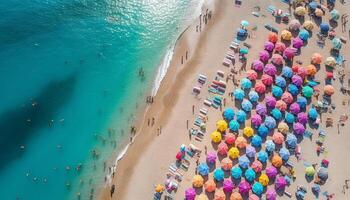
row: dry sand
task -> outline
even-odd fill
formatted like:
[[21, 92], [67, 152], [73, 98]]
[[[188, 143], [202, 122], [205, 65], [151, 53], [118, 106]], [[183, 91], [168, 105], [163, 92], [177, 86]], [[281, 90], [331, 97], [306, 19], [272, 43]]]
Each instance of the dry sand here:
[[[207, 133], [202, 143], [189, 138], [185, 120], [189, 120], [190, 128], [195, 116], [192, 113], [192, 105], [195, 105], [195, 114], [199, 108], [204, 107], [203, 100], [211, 95], [206, 91], [207, 83], [198, 98], [191, 95], [192, 87], [197, 85], [198, 74], [205, 74], [208, 78], [208, 82], [214, 79], [217, 70], [226, 71], [225, 75], [229, 73], [229, 68], [222, 66], [222, 60], [232, 40], [241, 20], [246, 19], [253, 25], [257, 25], [257, 31], [251, 32], [251, 37], [246, 42], [252, 45], [248, 58], [248, 70], [252, 60], [256, 59], [258, 54], [262, 47], [268, 33], [264, 27], [264, 23], [270, 23], [282, 30], [287, 26], [283, 24], [275, 24], [274, 19], [266, 10], [267, 5], [274, 5], [288, 11], [288, 6], [278, 1], [267, 0], [261, 1], [244, 1], [240, 8], [235, 7], [232, 0], [215, 1], [215, 5], [207, 5], [213, 12], [212, 18], [207, 25], [203, 25], [201, 33], [196, 33], [196, 26], [200, 23], [196, 21], [178, 40], [175, 50], [174, 57], [168, 72], [155, 98], [155, 102], [147, 108], [140, 121], [141, 126], [137, 126], [139, 134], [123, 159], [118, 163], [116, 177], [113, 181], [116, 185], [116, 192], [112, 199], [152, 199], [155, 184], [164, 182], [169, 165], [175, 161], [175, 155], [178, 151], [181, 144], [187, 144], [192, 143], [203, 150], [205, 144], [209, 151], [213, 150], [210, 140], [209, 134], [215, 130], [215, 121], [221, 118], [221, 111], [210, 107], [208, 114]], [[330, 193], [335, 193], [335, 199], [350, 199], [350, 190], [346, 190], [344, 195], [341, 190], [345, 179], [350, 179], [350, 171], [348, 165], [347, 154], [350, 150], [350, 145], [347, 144], [350, 139], [348, 132], [349, 123], [340, 128], [340, 132], [338, 135], [336, 123], [340, 115], [350, 111], [348, 103], [349, 96], [339, 92], [340, 84], [338, 79], [332, 83], [336, 87], [336, 92], [332, 99], [337, 108], [330, 114], [322, 114], [323, 122], [328, 115], [335, 119], [335, 127], [326, 128], [322, 124], [320, 128], [325, 130], [327, 134], [325, 145], [327, 153], [317, 157], [315, 140], [303, 139], [301, 156], [309, 163], [319, 163], [324, 157], [330, 161], [329, 180], [321, 189]], [[311, 56], [314, 52], [320, 52], [325, 58], [329, 56], [330, 44], [329, 39], [324, 49], [319, 48], [316, 44], [316, 33], [306, 47], [302, 49], [302, 55], [295, 58], [308, 64]], [[302, 161], [298, 162], [293, 158], [297, 175], [296, 181], [286, 190], [294, 193], [297, 185], [302, 185], [308, 188], [307, 199], [314, 199], [311, 190], [312, 184], [308, 184], [303, 176], [305, 168]], [[184, 180], [180, 183], [180, 187], [174, 199], [183, 199], [185, 189], [191, 186], [191, 179], [194, 174], [196, 164], [193, 158], [188, 172], [184, 172]], [[227, 106], [234, 107], [234, 103], [228, 97], [227, 93], [233, 91], [235, 87], [231, 80], [227, 85], [227, 90], [224, 96], [227, 100]], [[254, 6], [260, 6], [262, 14], [267, 15], [257, 18], [250, 14]], [[324, 84], [325, 70], [323, 65], [317, 75], [317, 79], [321, 81], [321, 90]], [[101, 193], [101, 199], [109, 200], [109, 185], [105, 185]], [[350, 10], [350, 4], [339, 6], [339, 2], [336, 7], [342, 14]], [[346, 57], [350, 57], [349, 45], [345, 44], [341, 52]], [[147, 119], [155, 116], [155, 123], [153, 127], [147, 126]], [[181, 66], [181, 57], [185, 57], [185, 51], [189, 51], [189, 59]], [[345, 86], [348, 87], [347, 81], [350, 76], [350, 71], [346, 68]], [[339, 26], [337, 33], [348, 38], [348, 33], [342, 33]], [[204, 162], [205, 156], [203, 152], [200, 161]], [[244, 76], [243, 72], [235, 78], [240, 78]], [[235, 66], [238, 70], [241, 64], [239, 62]], [[311, 130], [316, 136], [319, 131]], [[161, 126], [161, 133], [158, 137], [158, 130]], [[284, 196], [278, 199], [290, 199]], [[325, 199], [321, 194], [320, 199]], [[347, 103], [342, 105], [343, 100]]]

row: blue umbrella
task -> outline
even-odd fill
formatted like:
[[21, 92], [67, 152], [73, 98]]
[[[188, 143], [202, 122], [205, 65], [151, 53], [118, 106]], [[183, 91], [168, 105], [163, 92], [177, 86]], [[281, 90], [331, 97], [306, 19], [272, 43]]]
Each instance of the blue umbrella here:
[[253, 180], [256, 178], [256, 174], [254, 170], [252, 168], [248, 168], [245, 172], [244, 176], [245, 174], [245, 179], [249, 182], [255, 181]]
[[324, 181], [328, 179], [328, 173], [327, 168], [322, 167], [318, 170], [317, 175], [318, 177]]
[[308, 112], [308, 115], [310, 119], [315, 120], [317, 119], [318, 115], [317, 110], [315, 108], [311, 107]]
[[291, 68], [287, 66], [284, 66], [282, 69], [282, 76], [286, 77], [287, 78], [291, 78], [293, 76], [293, 72]]
[[238, 131], [239, 127], [240, 127], [239, 123], [235, 120], [231, 120], [229, 123], [229, 129], [234, 132]]
[[240, 167], [233, 167], [231, 170], [231, 176], [235, 179], [240, 179], [242, 175], [242, 171]]
[[300, 108], [306, 108], [307, 104], [307, 99], [305, 97], [301, 96], [297, 98], [297, 103], [299, 104]]
[[241, 89], [235, 89], [234, 94], [235, 99], [238, 100], [243, 100], [243, 99], [245, 95], [244, 91]]
[[242, 78], [240, 82], [241, 87], [243, 90], [248, 89], [250, 89], [252, 86], [252, 82], [247, 78]]
[[244, 99], [246, 100], [243, 100], [242, 105], [242, 109], [247, 112], [251, 111], [253, 107], [252, 103], [248, 100]]
[[254, 147], [250, 146], [249, 146], [247, 147], [246, 148], [246, 156], [250, 158], [254, 158], [256, 153], [256, 151]]
[[207, 176], [209, 173], [209, 168], [207, 164], [206, 163], [202, 163], [197, 167], [197, 171], [200, 175], [205, 176]]
[[243, 110], [239, 110], [237, 113], [237, 119], [236, 119], [238, 123], [244, 123], [246, 120], [247, 115]]
[[297, 139], [295, 135], [290, 133], [288, 135], [287, 133], [286, 142], [288, 146], [288, 147], [293, 148], [295, 148], [297, 144]]
[[243, 155], [244, 156], [239, 157], [238, 162], [239, 160], [239, 166], [244, 169], [248, 168], [250, 163], [250, 161], [247, 156]]
[[287, 161], [288, 161], [289, 157], [290, 157], [290, 153], [289, 150], [284, 147], [280, 149], [279, 154], [281, 156], [282, 160]]
[[257, 131], [258, 135], [262, 137], [262, 138], [266, 138], [266, 137], [269, 133], [269, 129], [263, 124], [261, 125], [260, 125]]
[[258, 135], [254, 135], [251, 140], [251, 145], [257, 148], [261, 146], [262, 142], [262, 138]]
[[314, 10], [318, 7], [318, 3], [315, 1], [313, 1], [309, 3], [309, 8], [313, 10]]
[[293, 124], [295, 120], [295, 116], [291, 113], [287, 112], [285, 114], [285, 121], [290, 124]]
[[254, 91], [250, 91], [248, 95], [249, 96], [249, 100], [252, 102], [257, 102], [259, 99], [259, 94], [258, 93]]
[[269, 116], [268, 115], [265, 119], [265, 123], [264, 121], [265, 126], [271, 130], [275, 128], [276, 126], [276, 121], [273, 117]]
[[221, 168], [217, 168], [216, 170], [215, 168], [213, 175], [215, 180], [218, 181], [223, 181], [224, 179], [224, 172]]
[[277, 86], [273, 86], [272, 89], [272, 93], [274, 97], [279, 98], [282, 96], [283, 92], [282, 88]]
[[263, 185], [259, 182], [255, 182], [252, 187], [252, 192], [257, 195], [259, 196], [263, 193], [264, 189]]
[[266, 151], [271, 152], [273, 152], [275, 149], [275, 143], [271, 140], [267, 140], [265, 143], [265, 145]]
[[329, 27], [328, 23], [322, 22], [320, 25], [320, 29], [322, 33], [327, 33], [329, 31]]
[[279, 109], [275, 108], [271, 111], [272, 118], [273, 116], [276, 120], [280, 120], [282, 117], [282, 113]]
[[268, 155], [266, 151], [260, 150], [262, 151], [258, 152], [257, 157], [258, 160], [263, 163], [266, 163], [268, 158]]
[[243, 37], [246, 36], [247, 32], [245, 29], [240, 29], [242, 28], [238, 29], [237, 34], [239, 37]]
[[340, 50], [342, 46], [341, 40], [338, 38], [334, 38], [332, 41], [333, 48], [337, 50]]
[[286, 87], [286, 80], [281, 76], [277, 76], [275, 80], [275, 84], [280, 87], [282, 88]]
[[303, 40], [303, 41], [307, 41], [309, 39], [310, 35], [310, 34], [307, 30], [303, 29], [301, 30], [300, 30], [299, 34], [299, 38]]
[[230, 121], [234, 119], [235, 113], [233, 108], [226, 108], [223, 113], [223, 116], [225, 120]]
[[290, 92], [293, 96], [297, 96], [299, 92], [299, 90], [297, 86], [291, 83], [288, 85], [288, 92]]

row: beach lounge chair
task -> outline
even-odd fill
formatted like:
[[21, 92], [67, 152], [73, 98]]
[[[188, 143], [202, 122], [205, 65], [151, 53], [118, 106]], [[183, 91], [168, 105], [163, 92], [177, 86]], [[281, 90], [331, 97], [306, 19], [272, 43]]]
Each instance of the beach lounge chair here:
[[279, 32], [279, 30], [271, 25], [272, 24], [265, 24], [264, 26], [267, 30], [277, 33]]
[[225, 57], [223, 60], [223, 65], [228, 67], [232, 64], [232, 60], [229, 59]]
[[205, 103], [203, 104], [209, 107], [211, 107], [212, 103], [212, 101], [208, 99], [205, 99], [203, 103]]
[[199, 110], [201, 114], [206, 115], [207, 115], [208, 109], [204, 108], [202, 108]]
[[161, 193], [155, 192], [154, 195], [153, 200], [161, 200]]

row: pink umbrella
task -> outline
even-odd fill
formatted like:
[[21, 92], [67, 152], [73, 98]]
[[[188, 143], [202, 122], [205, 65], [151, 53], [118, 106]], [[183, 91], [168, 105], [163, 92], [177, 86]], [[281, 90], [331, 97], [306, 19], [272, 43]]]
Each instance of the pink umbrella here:
[[284, 60], [282, 56], [279, 54], [273, 54], [271, 59], [272, 63], [276, 64], [277, 65], [282, 65], [283, 64], [283, 60]]
[[186, 200], [195, 200], [196, 194], [196, 193], [195, 189], [191, 188], [188, 188], [187, 190], [186, 188], [185, 195]]
[[284, 92], [282, 95], [281, 99], [287, 104], [289, 105], [290, 104], [293, 102], [293, 96], [288, 92]]
[[269, 75], [265, 74], [263, 74], [261, 80], [262, 78], [262, 83], [267, 86], [271, 86], [273, 82], [273, 78]]
[[292, 83], [297, 86], [299, 87], [303, 84], [303, 80], [302, 77], [301, 77], [298, 75], [293, 75], [292, 78]]
[[260, 199], [257, 195], [253, 194], [252, 193], [249, 197], [249, 200], [260, 200]]
[[308, 115], [304, 112], [300, 112], [297, 116], [297, 121], [302, 124], [306, 124], [308, 121]]
[[267, 110], [266, 106], [262, 104], [258, 104], [256, 107], [256, 113], [260, 115], [261, 116], [265, 116], [267, 114]]
[[248, 70], [247, 73], [247, 78], [252, 81], [257, 79], [258, 77], [257, 71], [256, 73], [254, 70]]
[[251, 188], [251, 185], [246, 181], [242, 181], [239, 185], [239, 192], [242, 194], [248, 194]]
[[297, 76], [298, 74], [301, 78], [305, 78], [307, 75], [307, 69], [304, 67], [298, 67]]
[[303, 40], [298, 37], [294, 38], [292, 40], [292, 46], [295, 48], [300, 49], [304, 44]]
[[304, 125], [298, 122], [293, 124], [294, 133], [297, 135], [303, 135], [305, 131], [305, 129]]
[[270, 179], [274, 179], [278, 173], [277, 169], [273, 166], [269, 166], [271, 167], [267, 167], [266, 170], [266, 174]]
[[271, 41], [266, 41], [264, 44], [264, 49], [269, 52], [272, 52], [274, 48], [274, 43], [270, 42]]
[[273, 135], [272, 140], [273, 138], [273, 142], [279, 145], [283, 144], [284, 140], [284, 138], [283, 134], [279, 132], [275, 132]]
[[274, 108], [276, 104], [276, 99], [272, 96], [266, 96], [265, 100], [266, 104], [266, 106], [270, 108]]
[[284, 186], [287, 186], [287, 182], [284, 177], [280, 176], [276, 179], [275, 186], [275, 188], [278, 190], [282, 190], [286, 187]]
[[278, 100], [276, 103], [275, 107], [281, 111], [282, 112], [286, 111], [287, 107], [287, 104], [282, 100]]
[[227, 133], [225, 136], [225, 142], [230, 145], [234, 144], [236, 138], [234, 134], [232, 133]]
[[267, 188], [266, 195], [266, 200], [276, 200], [277, 199], [277, 195], [275, 190], [273, 188], [269, 188], [268, 190]]
[[268, 61], [270, 57], [269, 52], [265, 51], [267, 50], [263, 50], [259, 52], [259, 57], [262, 62], [267, 62]]
[[266, 87], [263, 83], [259, 82], [258, 81], [255, 85], [254, 90], [255, 88], [255, 91], [259, 93], [260, 94], [261, 94], [265, 93], [266, 89]]
[[300, 107], [298, 103], [293, 103], [291, 104], [289, 109], [291, 113], [296, 115], [297, 114], [300, 112]]
[[227, 155], [228, 149], [228, 147], [226, 143], [222, 142], [218, 145], [218, 153], [221, 155]]
[[272, 76], [276, 75], [277, 71], [276, 67], [272, 64], [266, 64], [264, 68], [264, 73], [269, 75]]
[[284, 50], [283, 55], [284, 57], [290, 60], [292, 60], [294, 57], [295, 56], [295, 52], [294, 48], [288, 47]]
[[286, 48], [285, 44], [281, 42], [277, 42], [275, 45], [275, 52], [278, 53], [283, 53]]
[[258, 71], [263, 71], [264, 66], [263, 62], [262, 62], [259, 60], [254, 60], [251, 67], [252, 67], [253, 70]]
[[251, 166], [253, 170], [257, 173], [260, 173], [262, 171], [263, 167], [262, 163], [260, 161], [256, 160], [252, 163], [252, 165]]
[[207, 155], [206, 159], [208, 163], [212, 163], [212, 164], [216, 162], [216, 159], [217, 157], [215, 152], [208, 152]]
[[229, 179], [225, 179], [223, 183], [223, 191], [226, 193], [231, 193], [234, 188], [234, 186], [231, 180]]
[[255, 114], [253, 115], [252, 115], [251, 119], [251, 123], [255, 126], [257, 127], [258, 126], [262, 124], [262, 119], [260, 115], [256, 114]]

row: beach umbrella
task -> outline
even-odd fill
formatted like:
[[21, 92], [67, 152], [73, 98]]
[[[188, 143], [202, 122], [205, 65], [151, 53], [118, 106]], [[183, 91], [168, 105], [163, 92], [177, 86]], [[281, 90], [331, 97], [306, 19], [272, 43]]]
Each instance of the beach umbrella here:
[[258, 135], [254, 135], [251, 140], [251, 145], [257, 148], [259, 148], [261, 146], [262, 142], [262, 138]]
[[243, 130], [243, 134], [247, 137], [252, 137], [254, 134], [254, 129], [248, 126], [246, 126]]
[[245, 95], [244, 91], [241, 89], [235, 89], [234, 92], [234, 96], [236, 100], [243, 100], [243, 99]]
[[239, 110], [237, 113], [237, 118], [236, 119], [238, 123], [244, 123], [246, 119], [247, 115], [243, 110]]
[[201, 175], [195, 175], [192, 179], [192, 183], [193, 187], [198, 188], [203, 186], [204, 182], [204, 180]]
[[285, 44], [281, 42], [277, 42], [275, 45], [275, 52], [278, 53], [283, 53], [286, 48]]
[[290, 156], [290, 154], [289, 150], [284, 147], [279, 150], [279, 154], [283, 161], [288, 161], [288, 160]]
[[259, 52], [259, 59], [263, 62], [267, 62], [269, 60], [270, 56], [268, 51], [264, 50], [263, 50]]
[[293, 96], [297, 96], [299, 92], [299, 90], [297, 86], [291, 83], [290, 83], [287, 88], [288, 92], [290, 92]]
[[265, 74], [263, 74], [261, 79], [262, 83], [266, 86], [271, 86], [273, 82], [273, 78], [269, 75]]
[[304, 125], [298, 122], [293, 124], [294, 133], [297, 135], [303, 135], [305, 131], [305, 129]]
[[316, 17], [322, 17], [324, 15], [323, 11], [319, 8], [316, 8], [314, 12]]
[[221, 142], [222, 137], [220, 132], [216, 131], [215, 130], [212, 134], [211, 132], [211, 138], [212, 142], [217, 143]]
[[239, 187], [239, 192], [242, 194], [248, 194], [251, 188], [251, 186], [247, 181], [243, 181], [239, 184], [238, 189]]
[[314, 120], [316, 120], [318, 116], [318, 113], [316, 109], [312, 107], [311, 107], [308, 112], [308, 115], [309, 119]]
[[253, 170], [257, 173], [260, 173], [262, 171], [263, 167], [262, 163], [260, 161], [256, 160], [252, 163], [252, 165], [251, 166]]
[[263, 186], [267, 186], [269, 182], [269, 177], [265, 174], [264, 173], [260, 175], [259, 180], [259, 184], [260, 182]]
[[266, 200], [276, 200], [277, 199], [277, 195], [276, 191], [272, 188], [268, 188], [266, 192]]
[[335, 58], [331, 57], [327, 57], [326, 62], [325, 60], [325, 65], [333, 68], [336, 66], [336, 62]]
[[284, 66], [282, 69], [282, 73], [281, 73], [283, 77], [287, 78], [291, 78], [293, 76], [293, 72], [291, 68], [287, 66]]
[[286, 92], [283, 93], [281, 99], [283, 101], [287, 104], [289, 105], [290, 104], [293, 102], [293, 97], [290, 93], [286, 91]]
[[229, 123], [229, 129], [234, 132], [238, 131], [239, 127], [240, 127], [239, 123], [235, 120], [231, 120]]
[[[262, 194], [264, 189], [262, 184], [259, 182], [255, 182], [252, 187], [252, 189], [253, 193], [257, 195], [261, 195]], [[258, 199], [260, 199], [259, 197]]]
[[272, 117], [276, 119], [276, 120], [280, 120], [282, 118], [282, 114], [280, 110], [276, 108], [275, 107], [272, 111], [271, 109], [271, 113], [270, 111]]
[[264, 73], [271, 76], [275, 76], [277, 72], [277, 71], [276, 67], [272, 64], [266, 64], [263, 71], [264, 71]]
[[210, 193], [215, 191], [216, 189], [216, 184], [214, 180], [213, 179], [209, 179], [205, 182], [204, 186], [205, 190]]
[[322, 167], [320, 168], [319, 169], [317, 173], [318, 178], [319, 178], [324, 181], [326, 181], [328, 178], [328, 172], [327, 168]]
[[268, 155], [266, 151], [260, 150], [262, 151], [258, 152], [257, 157], [258, 160], [263, 163], [267, 163], [266, 162], [268, 158]]
[[247, 33], [248, 32], [244, 29], [241, 28], [237, 30], [237, 36], [240, 37], [245, 37]]
[[207, 196], [205, 195], [207, 194], [201, 194], [197, 196], [195, 200], [209, 200]]
[[289, 132], [289, 126], [284, 122], [280, 122], [278, 125], [278, 131], [282, 133], [283, 134], [285, 134]]
[[261, 103], [259, 103], [256, 107], [256, 113], [260, 115], [261, 116], [265, 116], [267, 113], [267, 109], [265, 105]]
[[264, 125], [271, 130], [275, 128], [276, 126], [276, 121], [273, 117], [269, 116], [268, 115], [265, 119]]
[[252, 86], [252, 82], [247, 78], [242, 78], [240, 82], [241, 87], [243, 90], [248, 89], [250, 89]]
[[299, 123], [306, 124], [308, 120], [308, 117], [306, 113], [302, 112], [300, 112], [299, 114], [298, 112], [297, 119], [297, 120]]
[[275, 84], [279, 87], [283, 88], [286, 87], [287, 84], [285, 79], [281, 76], [277, 76], [275, 80]]
[[272, 140], [273, 138], [273, 142], [279, 145], [283, 144], [284, 140], [284, 138], [283, 134], [279, 132], [275, 132], [273, 135]]
[[224, 172], [221, 168], [217, 168], [216, 170], [215, 168], [213, 175], [215, 180], [220, 182], [221, 181], [224, 179]]
[[299, 104], [300, 108], [306, 108], [307, 103], [307, 99], [304, 97], [301, 96], [297, 98], [297, 103]]
[[306, 176], [311, 177], [313, 177], [315, 173], [315, 170], [313, 166], [309, 166], [308, 168], [307, 166], [305, 170]]
[[279, 98], [282, 96], [283, 92], [282, 88], [278, 86], [273, 86], [272, 89], [272, 93], [274, 97]]
[[237, 147], [241, 149], [246, 147], [247, 145], [247, 141], [244, 137], [240, 136], [238, 136], [235, 142], [236, 147]]
[[226, 193], [231, 193], [234, 188], [234, 186], [231, 180], [229, 179], [225, 179], [223, 183], [223, 191]]
[[259, 94], [255, 91], [250, 91], [248, 95], [250, 101], [253, 102], [257, 102], [259, 99]]
[[240, 179], [242, 175], [242, 171], [240, 167], [233, 167], [231, 170], [231, 176], [235, 179]]
[[225, 136], [225, 142], [229, 145], [230, 145], [234, 144], [236, 137], [233, 133], [227, 133]]
[[231, 147], [229, 151], [228, 150], [228, 154], [231, 159], [235, 159], [239, 157], [240, 152], [239, 151], [236, 147]]
[[230, 197], [230, 200], [243, 200], [243, 199], [240, 193], [238, 192], [233, 192]]
[[185, 190], [185, 199], [188, 200], [195, 200], [196, 194], [196, 193], [195, 189], [191, 188], [189, 188]]
[[234, 119], [235, 113], [233, 108], [226, 108], [223, 113], [223, 116], [225, 120], [230, 121]]
[[311, 1], [308, 5], [311, 10], [315, 10], [318, 6], [318, 3], [315, 1]]
[[321, 64], [322, 60], [322, 55], [318, 53], [314, 53], [311, 58], [312, 65], [313, 64], [317, 65]]
[[283, 58], [284, 57], [287, 59], [292, 60], [294, 58], [295, 54], [295, 49], [290, 47], [288, 47], [284, 50], [283, 54]]
[[320, 25], [320, 29], [322, 33], [328, 33], [329, 29], [329, 27], [328, 23], [324, 22], [323, 21]]
[[255, 148], [249, 145], [249, 146], [246, 147], [246, 152], [245, 152], [247, 157], [250, 158], [254, 158], [256, 153], [256, 152]]
[[253, 107], [252, 103], [248, 100], [244, 99], [241, 105], [243, 110], [247, 112], [250, 112], [251, 111]]
[[268, 152], [273, 152], [275, 149], [275, 143], [271, 140], [267, 140], [265, 143], [265, 147]]
[[263, 71], [264, 65], [262, 61], [258, 60], [254, 60], [251, 67], [252, 67], [253, 70], [258, 71]]
[[261, 124], [258, 129], [257, 131], [258, 135], [262, 137], [262, 138], [266, 138], [267, 134], [268, 136], [269, 130], [264, 124]]
[[287, 182], [283, 176], [280, 176], [276, 179], [275, 184], [275, 188], [278, 190], [282, 190], [287, 186]]
[[[225, 132], [227, 130], [228, 126], [226, 121], [224, 120], [219, 120], [218, 122], [217, 120], [216, 126], [217, 130], [221, 132]], [[220, 139], [221, 141], [221, 138]]]
[[304, 86], [302, 89], [303, 96], [307, 98], [311, 98], [313, 94], [314, 90], [309, 86]]
[[307, 41], [309, 39], [310, 35], [310, 34], [307, 30], [303, 29], [301, 30], [300, 31], [298, 35], [298, 39], [299, 38], [303, 41]]
[[226, 171], [231, 170], [231, 169], [233, 166], [233, 164], [231, 160], [229, 160], [231, 159], [227, 157], [225, 158], [221, 161], [221, 168]]
[[284, 60], [282, 56], [279, 54], [273, 54], [271, 60], [271, 62], [277, 65], [282, 65], [283, 64], [283, 60]]
[[311, 64], [306, 67], [307, 75], [312, 76], [314, 76], [316, 74], [317, 70], [315, 66]]
[[296, 115], [297, 114], [300, 112], [300, 107], [298, 103], [295, 102], [291, 104], [289, 108], [289, 109], [291, 113]]
[[274, 108], [276, 104], [276, 99], [272, 96], [266, 96], [265, 100], [266, 104], [266, 106], [270, 108]]
[[249, 25], [249, 22], [245, 20], [242, 20], [241, 22], [241, 26], [246, 27], [250, 26]]
[[281, 167], [283, 163], [282, 164], [282, 159], [279, 155], [275, 155], [272, 157], [272, 161], [271, 161], [273, 166], [277, 168]]
[[206, 160], [207, 162], [212, 164], [216, 162], [216, 159], [217, 157], [215, 152], [208, 152], [207, 155]]
[[267, 176], [271, 179], [274, 179], [278, 173], [277, 169], [273, 166], [268, 167], [266, 168], [266, 172]]
[[278, 100], [276, 103], [276, 108], [283, 112], [287, 109], [287, 104], [282, 100]]
[[341, 40], [338, 38], [333, 38], [332, 41], [333, 49], [340, 50], [342, 46]]
[[184, 156], [184, 153], [182, 152], [178, 152], [176, 155], [176, 160], [181, 161]]
[[332, 96], [334, 93], [334, 87], [331, 85], [325, 85], [324, 88], [324, 94], [330, 96]]
[[293, 134], [287, 134], [286, 141], [286, 142], [288, 146], [288, 147], [293, 148], [295, 148], [297, 144], [297, 139], [295, 135]]
[[[248, 70], [247, 73], [247, 78], [252, 81], [256, 80], [258, 77], [258, 75], [256, 71], [252, 70]], [[263, 69], [263, 65], [262, 67], [261, 71]]]
[[288, 112], [286, 112], [285, 115], [285, 121], [290, 124], [294, 123], [295, 119], [294, 115]]
[[251, 122], [253, 126], [257, 127], [258, 126], [262, 123], [262, 119], [260, 115], [256, 114], [253, 114], [251, 118]]
[[278, 40], [278, 35], [277, 34], [273, 32], [269, 32], [268, 37], [268, 41], [274, 43], [276, 43]]
[[214, 196], [214, 200], [225, 200], [226, 196], [224, 192], [222, 191], [224, 190], [216, 190]]
[[239, 166], [244, 169], [248, 168], [250, 164], [250, 161], [247, 156], [243, 155], [244, 156], [239, 157]]
[[218, 145], [218, 153], [221, 155], [227, 155], [228, 149], [228, 147], [226, 143], [222, 142]]
[[157, 186], [156, 184], [155, 191], [157, 193], [162, 193], [165, 189], [164, 185], [158, 184]]
[[300, 6], [296, 8], [294, 12], [296, 14], [294, 15], [300, 16], [304, 16], [306, 13], [306, 9], [302, 6]]
[[308, 20], [303, 23], [303, 28], [307, 30], [308, 31], [312, 31], [314, 27], [314, 23], [312, 21]]
[[202, 163], [198, 165], [197, 170], [198, 173], [203, 176], [207, 176], [209, 173], [209, 168], [207, 164], [206, 163]]
[[306, 77], [307, 73], [307, 69], [303, 67], [298, 67], [297, 75], [298, 75], [303, 79]]
[[264, 43], [264, 50], [269, 51], [267, 52], [272, 52], [274, 48], [274, 43], [267, 41]]
[[297, 37], [295, 38], [293, 38], [292, 41], [292, 46], [295, 48], [300, 49], [304, 44], [304, 42], [301, 38]]
[[292, 36], [292, 33], [290, 31], [286, 30], [282, 30], [281, 35], [281, 39], [287, 41], [291, 40]]
[[256, 178], [256, 174], [254, 170], [252, 168], [248, 168], [245, 172], [244, 177], [245, 175], [245, 179], [249, 182], [255, 181], [253, 180]]
[[293, 75], [292, 78], [292, 83], [297, 86], [300, 87], [303, 83], [303, 79], [298, 75]]
[[289, 29], [290, 30], [295, 31], [299, 30], [299, 29], [301, 26], [300, 22], [298, 22], [300, 21], [296, 19], [292, 19], [289, 23], [288, 25]]
[[339, 11], [338, 11], [334, 9], [330, 12], [330, 19], [334, 21], [337, 21], [340, 17]]

